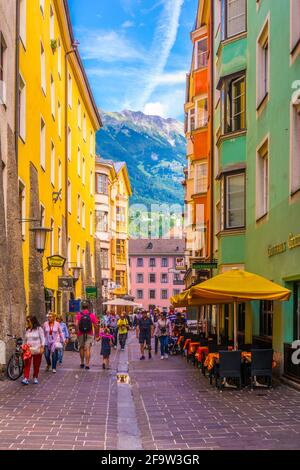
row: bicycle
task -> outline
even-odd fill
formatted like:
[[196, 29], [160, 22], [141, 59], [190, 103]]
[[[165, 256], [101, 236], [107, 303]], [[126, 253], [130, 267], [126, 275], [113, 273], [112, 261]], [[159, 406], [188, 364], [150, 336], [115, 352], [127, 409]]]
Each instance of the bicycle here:
[[22, 375], [24, 367], [24, 363], [22, 355], [22, 346], [23, 342], [22, 338], [18, 337], [14, 335], [6, 335], [8, 336], [15, 340], [16, 344], [15, 350], [8, 361], [7, 368], [7, 375], [10, 379], [14, 381], [16, 380]]

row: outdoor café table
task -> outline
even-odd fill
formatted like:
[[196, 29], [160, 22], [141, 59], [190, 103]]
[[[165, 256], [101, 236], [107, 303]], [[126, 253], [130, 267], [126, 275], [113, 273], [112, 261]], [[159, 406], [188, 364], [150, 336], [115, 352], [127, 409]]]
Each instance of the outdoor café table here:
[[188, 354], [193, 354], [196, 350], [196, 348], [200, 346], [201, 343], [199, 342], [190, 342], [188, 346]]

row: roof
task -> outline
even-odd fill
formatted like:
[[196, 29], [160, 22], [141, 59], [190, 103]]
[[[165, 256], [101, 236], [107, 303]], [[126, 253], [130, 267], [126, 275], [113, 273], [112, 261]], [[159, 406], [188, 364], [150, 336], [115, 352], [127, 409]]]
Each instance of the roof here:
[[120, 173], [119, 172], [123, 167], [123, 166], [127, 164], [124, 162], [115, 162], [114, 165], [115, 165], [116, 173]]
[[129, 256], [142, 255], [146, 256], [166, 254], [175, 256], [177, 255], [184, 256], [185, 244], [184, 239], [164, 239], [129, 239]]

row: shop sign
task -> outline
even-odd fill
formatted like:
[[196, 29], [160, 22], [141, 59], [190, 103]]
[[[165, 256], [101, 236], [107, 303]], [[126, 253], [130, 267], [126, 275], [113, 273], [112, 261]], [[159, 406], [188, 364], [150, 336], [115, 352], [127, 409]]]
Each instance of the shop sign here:
[[283, 253], [287, 251], [287, 248], [291, 250], [300, 247], [300, 234], [295, 235], [291, 234], [290, 234], [287, 242], [277, 243], [279, 244], [270, 245], [268, 248], [268, 256], [270, 257]]
[[59, 277], [58, 278], [58, 289], [61, 291], [72, 291], [74, 287], [74, 281], [73, 277], [69, 276], [61, 276]]
[[184, 257], [176, 257], [175, 264], [175, 265], [176, 270], [183, 270], [184, 272], [185, 268], [185, 261]]
[[52, 255], [54, 256], [47, 257], [47, 263], [49, 268], [60, 268], [64, 267], [66, 260], [66, 258], [59, 255]]
[[90, 286], [85, 288], [86, 298], [89, 299], [97, 299], [97, 287], [93, 286]]
[[214, 259], [215, 260], [211, 260], [202, 262], [196, 262], [192, 264], [192, 268], [198, 271], [204, 271], [213, 269], [217, 269], [218, 265], [218, 261]]

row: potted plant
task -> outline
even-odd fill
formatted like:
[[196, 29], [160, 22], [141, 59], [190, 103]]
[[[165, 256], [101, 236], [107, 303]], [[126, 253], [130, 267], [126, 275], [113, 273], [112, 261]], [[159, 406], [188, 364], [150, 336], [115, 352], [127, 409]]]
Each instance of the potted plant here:
[[54, 53], [57, 47], [57, 41], [56, 39], [52, 39], [50, 44], [51, 46], [52, 52]]

